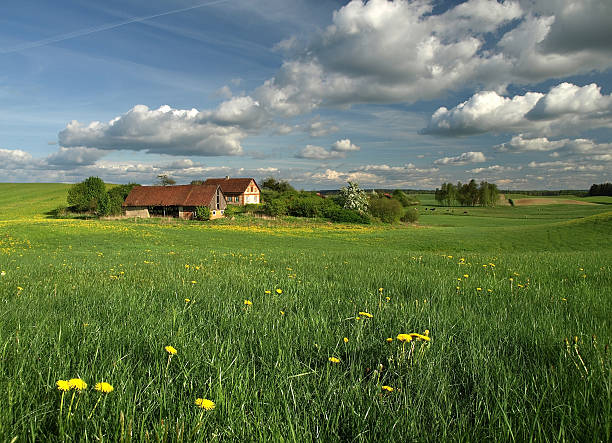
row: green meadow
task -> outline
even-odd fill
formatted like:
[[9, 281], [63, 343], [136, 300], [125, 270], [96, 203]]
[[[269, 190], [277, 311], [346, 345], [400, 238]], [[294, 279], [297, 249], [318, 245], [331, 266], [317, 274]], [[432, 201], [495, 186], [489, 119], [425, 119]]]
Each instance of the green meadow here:
[[[64, 202], [68, 185], [0, 184], [0, 440], [5, 441], [337, 441], [609, 441], [612, 437], [612, 272], [612, 201], [601, 197], [591, 205], [542, 205], [489, 208], [442, 208], [423, 197], [418, 225], [345, 225], [302, 219], [262, 220], [246, 216], [212, 222], [188, 222], [168, 220], [53, 220], [44, 214]], [[61, 391], [58, 380], [83, 379], [87, 388]], [[195, 405], [196, 399], [211, 400], [215, 408], [208, 410]], [[112, 384], [112, 393], [94, 389], [99, 382]]]

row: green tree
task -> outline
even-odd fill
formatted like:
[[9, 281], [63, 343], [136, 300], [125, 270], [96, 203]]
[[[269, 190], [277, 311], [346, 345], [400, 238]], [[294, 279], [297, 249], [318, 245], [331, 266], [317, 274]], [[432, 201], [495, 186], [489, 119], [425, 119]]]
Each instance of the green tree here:
[[373, 217], [375, 217], [386, 223], [394, 223], [400, 220], [404, 212], [402, 205], [397, 200], [384, 197], [371, 197], [369, 204], [369, 210]]
[[74, 211], [81, 212], [89, 211], [97, 214], [101, 200], [105, 201], [106, 197], [106, 187], [104, 181], [98, 177], [94, 177], [92, 176], [80, 183], [75, 184], [68, 190], [67, 203]]

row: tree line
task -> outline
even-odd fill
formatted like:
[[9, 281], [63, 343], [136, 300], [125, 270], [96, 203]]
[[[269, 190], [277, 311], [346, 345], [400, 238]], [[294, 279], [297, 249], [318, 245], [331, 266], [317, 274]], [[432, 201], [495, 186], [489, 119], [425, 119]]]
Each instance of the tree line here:
[[449, 206], [493, 206], [497, 204], [499, 197], [499, 191], [496, 185], [483, 181], [479, 184], [473, 179], [468, 183], [463, 184], [459, 182], [455, 185], [451, 183], [442, 183], [441, 188], [437, 188], [435, 192], [435, 199], [440, 205]]
[[588, 194], [590, 196], [612, 196], [612, 183], [606, 182], [608, 183], [598, 184], [593, 184], [590, 188]]

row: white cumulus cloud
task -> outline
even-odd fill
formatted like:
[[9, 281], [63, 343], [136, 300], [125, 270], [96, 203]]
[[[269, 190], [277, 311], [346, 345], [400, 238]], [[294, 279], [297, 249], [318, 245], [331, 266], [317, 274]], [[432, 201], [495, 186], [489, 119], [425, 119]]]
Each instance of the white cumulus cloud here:
[[354, 144], [348, 139], [344, 139], [334, 142], [329, 150], [322, 147], [313, 145], [308, 145], [295, 156], [298, 158], [320, 160], [334, 159], [346, 157], [347, 153], [352, 152], [359, 151], [360, 147]]
[[486, 157], [482, 152], [478, 152], [470, 151], [471, 152], [466, 152], [454, 157], [445, 157], [435, 160], [433, 164], [440, 165], [464, 165], [470, 163], [477, 163], [486, 161]]

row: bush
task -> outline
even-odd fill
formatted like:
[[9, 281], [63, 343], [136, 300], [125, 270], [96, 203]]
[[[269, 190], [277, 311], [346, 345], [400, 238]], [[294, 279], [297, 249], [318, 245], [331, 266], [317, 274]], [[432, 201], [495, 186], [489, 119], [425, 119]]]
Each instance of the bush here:
[[106, 194], [106, 187], [104, 181], [97, 177], [90, 177], [85, 180], [72, 186], [68, 191], [67, 202], [72, 209], [78, 212], [90, 211], [98, 214], [100, 199], [103, 199]]
[[323, 199], [317, 196], [312, 196], [304, 195], [290, 201], [288, 207], [288, 214], [294, 216], [311, 218], [323, 216]]
[[211, 212], [209, 208], [205, 206], [199, 206], [195, 208], [195, 212], [194, 216], [196, 220], [206, 221], [211, 219], [210, 218]]
[[46, 213], [50, 216], [54, 218], [62, 218], [67, 216], [68, 214], [68, 209], [65, 205], [61, 205]]
[[270, 216], [276, 217], [279, 216], [286, 215], [287, 211], [287, 206], [284, 200], [278, 199], [270, 200], [265, 203], [264, 208], [264, 213]]
[[404, 213], [404, 214], [401, 218], [402, 223], [403, 222], [411, 223], [415, 223], [418, 221], [419, 215], [417, 208], [408, 208]]
[[399, 221], [403, 214], [403, 207], [397, 200], [384, 198], [373, 197], [370, 201], [369, 206], [370, 213], [375, 217], [386, 223], [394, 223]]
[[420, 202], [415, 196], [411, 195], [409, 195], [400, 190], [394, 190], [393, 193], [393, 198], [398, 200], [404, 207], [416, 205], [418, 205]]
[[243, 206], [235, 205], [227, 205], [224, 211], [224, 215], [227, 217], [232, 217], [238, 214], [244, 213], [245, 211], [244, 207]]
[[340, 207], [336, 207], [326, 212], [326, 217], [335, 222], [342, 223], [349, 223], [370, 224], [372, 219], [366, 214], [361, 214], [355, 211], [346, 209]]
[[247, 204], [243, 206], [243, 212], [249, 213], [260, 212], [263, 208], [264, 205], [260, 204]]

